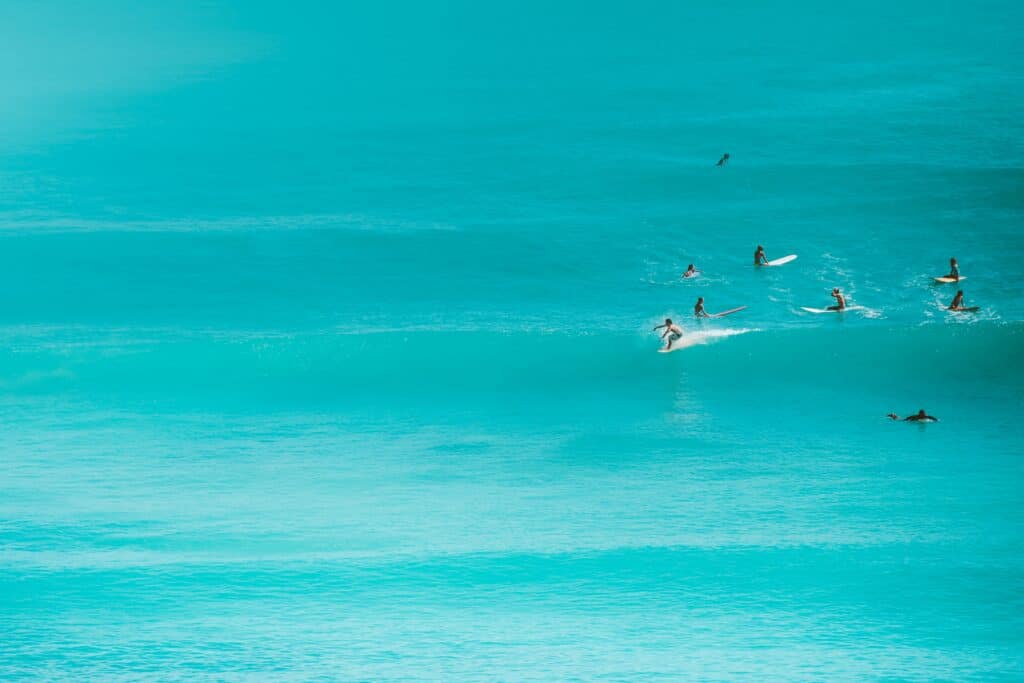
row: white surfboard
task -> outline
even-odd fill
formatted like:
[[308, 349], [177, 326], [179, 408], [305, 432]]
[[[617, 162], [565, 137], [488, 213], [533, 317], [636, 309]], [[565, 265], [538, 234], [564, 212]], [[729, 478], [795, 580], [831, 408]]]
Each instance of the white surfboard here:
[[741, 306], [714, 314], [710, 314], [710, 317], [716, 317], [714, 318], [722, 317], [741, 311], [747, 308], [747, 306]]
[[953, 278], [948, 276], [943, 276], [941, 277], [935, 277], [933, 278], [935, 282], [945, 284], [949, 283], [953, 283], [967, 279], [965, 276], [960, 276], [959, 281]]
[[699, 271], [694, 271], [693, 273], [689, 274], [684, 273], [682, 276], [683, 279], [692, 279], [700, 276], [701, 275], [701, 271], [697, 270]]
[[845, 311], [858, 310], [863, 310], [864, 306], [848, 306], [844, 309], [827, 309], [807, 307], [801, 307], [802, 310], [811, 313], [819, 314], [826, 313], [840, 313]]
[[795, 254], [791, 254], [783, 257], [766, 262], [764, 265], [771, 266], [780, 266], [795, 260], [799, 257]]
[[680, 345], [676, 345], [669, 349], [662, 348], [657, 351], [660, 353], [670, 353], [681, 349], [686, 347]]

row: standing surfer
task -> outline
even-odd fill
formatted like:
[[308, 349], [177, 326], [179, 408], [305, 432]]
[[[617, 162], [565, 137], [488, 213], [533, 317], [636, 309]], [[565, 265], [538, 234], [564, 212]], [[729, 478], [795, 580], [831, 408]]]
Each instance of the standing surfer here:
[[670, 350], [674, 342], [681, 338], [683, 333], [681, 329], [676, 325], [673, 322], [670, 318], [666, 318], [664, 324], [655, 327], [654, 331], [664, 328], [665, 332], [661, 336], [662, 340], [668, 337], [667, 344], [664, 350]]

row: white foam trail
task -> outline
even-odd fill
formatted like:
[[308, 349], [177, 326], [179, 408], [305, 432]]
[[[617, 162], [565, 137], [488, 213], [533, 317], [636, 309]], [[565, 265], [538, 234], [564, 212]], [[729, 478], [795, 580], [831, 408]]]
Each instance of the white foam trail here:
[[759, 331], [759, 328], [744, 328], [740, 329], [730, 328], [724, 328], [720, 329], [713, 329], [690, 332], [684, 332], [683, 336], [673, 344], [673, 348], [683, 348], [712, 343], [725, 338], [744, 334]]

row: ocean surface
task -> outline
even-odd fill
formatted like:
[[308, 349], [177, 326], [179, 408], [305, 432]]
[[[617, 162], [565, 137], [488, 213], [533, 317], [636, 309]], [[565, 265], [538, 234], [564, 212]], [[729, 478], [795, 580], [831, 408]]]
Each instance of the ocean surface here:
[[[631, 3], [128, 3], [0, 3], [0, 461], [0, 679], [7, 681], [273, 680], [986, 681], [1024, 679], [1024, 430], [1024, 6], [1017, 2]], [[681, 351], [663, 355], [653, 327], [669, 315], [684, 328]], [[838, 286], [860, 310], [816, 316]], [[747, 305], [729, 318], [695, 321], [691, 309], [700, 295], [711, 312]], [[773, 257], [800, 255], [780, 269], [751, 266], [758, 243]], [[933, 284], [955, 255], [966, 278], [960, 286]], [[925, 425], [887, 420], [923, 408], [941, 421]], [[944, 310], [959, 287], [975, 315]], [[689, 262], [704, 272], [692, 281], [679, 278]]]

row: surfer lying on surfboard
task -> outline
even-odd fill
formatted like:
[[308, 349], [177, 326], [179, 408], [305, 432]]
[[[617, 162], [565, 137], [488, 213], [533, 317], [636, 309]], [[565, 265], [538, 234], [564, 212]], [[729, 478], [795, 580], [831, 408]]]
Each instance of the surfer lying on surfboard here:
[[683, 331], [668, 318], [667, 317], [664, 324], [654, 327], [654, 331], [664, 328], [665, 332], [661, 336], [662, 339], [668, 338], [665, 350], [670, 350], [673, 343], [682, 337]]
[[697, 275], [700, 271], [696, 270], [694, 264], [689, 264], [687, 270], [683, 273], [682, 278], [689, 278]]
[[831, 306], [827, 307], [827, 311], [828, 310], [840, 311], [846, 309], [846, 304], [845, 299], [840, 292], [839, 288], [834, 288], [832, 291], [831, 296], [836, 299], [836, 304]]
[[[926, 414], [925, 409], [920, 409], [917, 414], [908, 416], [902, 419], [902, 421], [923, 422], [937, 422], [938, 418]], [[894, 420], [900, 420], [899, 416], [894, 413], [889, 413], [888, 417]]]

